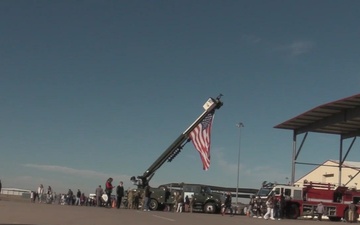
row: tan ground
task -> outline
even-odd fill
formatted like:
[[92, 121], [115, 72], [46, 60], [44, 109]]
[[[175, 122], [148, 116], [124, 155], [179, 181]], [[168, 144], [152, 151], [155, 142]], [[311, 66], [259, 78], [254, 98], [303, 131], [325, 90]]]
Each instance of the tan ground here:
[[[214, 215], [201, 213], [177, 213], [156, 211], [146, 212], [134, 210], [122, 209], [114, 209], [80, 206], [68, 206], [47, 204], [31, 203], [27, 199], [5, 196], [0, 196], [0, 224], [16, 224], [51, 225], [111, 225], [115, 224], [134, 225], [184, 225], [199, 225], [203, 224], [210, 225], [218, 225], [222, 224], [231, 225], [237, 225], [241, 224], [252, 225], [280, 224], [287, 225], [296, 224], [300, 225], [305, 223], [310, 225], [313, 224], [319, 224], [320, 222], [309, 220], [287, 220], [275, 221], [249, 218], [245, 216], [238, 216], [230, 217], [229, 215], [223, 216], [218, 214]], [[334, 224], [334, 222], [323, 221], [321, 224]]]

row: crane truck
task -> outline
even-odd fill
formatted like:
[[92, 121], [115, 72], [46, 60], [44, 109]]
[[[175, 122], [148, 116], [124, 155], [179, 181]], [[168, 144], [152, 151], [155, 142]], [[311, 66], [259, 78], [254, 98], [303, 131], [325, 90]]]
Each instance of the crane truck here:
[[[214, 114], [217, 109], [220, 109], [223, 103], [220, 99], [222, 95], [221, 94], [216, 98], [209, 98], [203, 106], [204, 112], [182, 133], [179, 136], [154, 162], [142, 175], [136, 177], [132, 176], [130, 180], [138, 187], [131, 190], [133, 195], [142, 195], [146, 186], [150, 186], [151, 196], [149, 206], [150, 210], [158, 210], [162, 208], [166, 205], [172, 203], [174, 199], [174, 191], [165, 186], [151, 187], [149, 183], [157, 170], [166, 162], [171, 162], [181, 151], [188, 142], [190, 142], [190, 133], [210, 114]], [[221, 207], [221, 194], [217, 193], [213, 193], [209, 187], [205, 185], [189, 185], [183, 184], [181, 189], [182, 195], [189, 194], [194, 198], [193, 200], [194, 210], [201, 211], [208, 213], [215, 213], [220, 211]]]

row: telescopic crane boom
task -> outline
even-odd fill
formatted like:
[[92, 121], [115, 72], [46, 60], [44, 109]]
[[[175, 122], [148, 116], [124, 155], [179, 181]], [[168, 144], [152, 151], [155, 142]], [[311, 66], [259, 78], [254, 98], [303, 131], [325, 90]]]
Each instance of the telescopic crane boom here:
[[221, 94], [215, 99], [210, 97], [207, 101], [202, 107], [206, 110], [177, 138], [149, 168], [145, 171], [143, 175], [137, 177], [138, 179], [131, 177], [131, 181], [137, 184], [139, 188], [143, 188], [148, 185], [149, 182], [154, 175], [157, 170], [167, 161], [171, 162], [180, 152], [182, 148], [186, 145], [186, 143], [190, 141], [189, 135], [197, 126], [209, 113], [213, 113], [215, 110], [220, 108], [224, 103], [219, 99], [223, 96]]

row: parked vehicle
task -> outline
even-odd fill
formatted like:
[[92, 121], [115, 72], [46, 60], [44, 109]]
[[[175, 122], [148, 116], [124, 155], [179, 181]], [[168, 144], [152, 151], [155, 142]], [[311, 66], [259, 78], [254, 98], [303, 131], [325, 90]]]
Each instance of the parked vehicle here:
[[[327, 183], [317, 183], [305, 181], [303, 187], [287, 185], [274, 185], [269, 192], [268, 195], [279, 197], [283, 195], [285, 199], [285, 207], [284, 209], [286, 218], [296, 219], [302, 216], [308, 216], [312, 217], [317, 216], [316, 208], [320, 202], [324, 205], [325, 211], [324, 215], [325, 215], [332, 221], [339, 221], [343, 219], [347, 220], [349, 205], [351, 203], [357, 204], [360, 200], [360, 191], [343, 186], [337, 186]], [[357, 215], [359, 214], [360, 210], [358, 207], [357, 211]]]

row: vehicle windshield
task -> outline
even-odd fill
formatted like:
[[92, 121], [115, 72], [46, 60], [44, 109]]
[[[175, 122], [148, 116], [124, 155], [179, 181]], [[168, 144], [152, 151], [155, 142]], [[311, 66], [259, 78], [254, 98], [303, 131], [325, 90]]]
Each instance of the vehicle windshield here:
[[270, 188], [266, 188], [264, 187], [260, 189], [257, 194], [259, 196], [268, 196], [272, 189]]
[[210, 187], [205, 187], [204, 190], [205, 193], [210, 193], [208, 194], [212, 193], [212, 191]]

